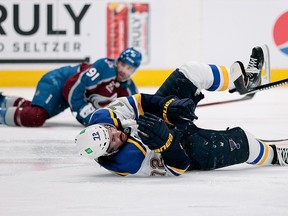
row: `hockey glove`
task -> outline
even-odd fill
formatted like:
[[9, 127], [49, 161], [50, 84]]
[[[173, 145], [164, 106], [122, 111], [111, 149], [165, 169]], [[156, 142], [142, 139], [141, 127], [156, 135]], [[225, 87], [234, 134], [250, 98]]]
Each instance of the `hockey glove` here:
[[160, 104], [163, 108], [163, 118], [167, 124], [182, 124], [186, 122], [187, 120], [192, 121], [199, 118], [194, 114], [195, 110], [195, 105], [192, 99], [187, 98], [183, 99], [173, 98], [164, 98], [160, 103]]
[[144, 116], [140, 116], [138, 120], [137, 119], [139, 133], [138, 133], [140, 137], [144, 144], [145, 144], [154, 152], [160, 153], [168, 150], [174, 144], [173, 141], [174, 141], [173, 136], [173, 131], [169, 129], [164, 120], [157, 117], [152, 114], [146, 112]]

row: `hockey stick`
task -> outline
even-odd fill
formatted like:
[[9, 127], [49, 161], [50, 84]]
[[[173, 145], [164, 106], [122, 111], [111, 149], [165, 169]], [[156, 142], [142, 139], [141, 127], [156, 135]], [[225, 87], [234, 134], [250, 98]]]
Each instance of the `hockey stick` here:
[[[244, 95], [254, 93], [261, 91], [266, 90], [277, 87], [287, 84], [288, 84], [288, 78], [285, 79], [281, 80], [280, 80], [266, 84], [262, 85], [249, 89], [245, 88], [244, 85], [241, 84], [241, 88], [240, 89], [240, 85], [236, 91], [236, 89], [230, 90], [228, 91], [231, 93], [237, 92], [241, 95]], [[240, 77], [239, 80], [240, 82]]]
[[248, 94], [241, 98], [229, 100], [223, 101], [214, 102], [202, 104], [197, 105], [197, 107], [202, 107], [216, 105], [228, 104], [229, 103], [239, 102], [252, 99], [256, 93], [250, 93], [252, 94]]
[[288, 138], [285, 138], [283, 139], [270, 140], [262, 139], [258, 139], [264, 142], [277, 142], [288, 141]]
[[259, 91], [266, 90], [277, 87], [287, 84], [288, 84], [288, 79], [285, 79], [281, 80], [274, 82], [266, 84], [253, 88], [249, 90], [247, 90], [247, 89], [241, 92], [238, 92], [242, 95], [245, 94], [249, 94], [258, 92]]

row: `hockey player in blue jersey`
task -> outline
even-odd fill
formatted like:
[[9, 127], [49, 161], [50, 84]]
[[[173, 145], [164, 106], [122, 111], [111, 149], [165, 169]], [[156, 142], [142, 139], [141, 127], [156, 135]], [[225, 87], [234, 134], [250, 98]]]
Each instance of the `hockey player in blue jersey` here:
[[[189, 62], [183, 65], [173, 72], [160, 88], [155, 95], [141, 94], [119, 98], [114, 101], [105, 108], [95, 111], [92, 115], [88, 127], [82, 130], [75, 140], [80, 154], [97, 162], [103, 167], [112, 172], [122, 176], [132, 175], [139, 176], [152, 176], [156, 175], [167, 176], [177, 176], [182, 174], [187, 170], [210, 170], [246, 162], [250, 164], [261, 165], [279, 164], [288, 165], [288, 148], [284, 148], [274, 145], [269, 145], [258, 139], [248, 132], [238, 127], [221, 131], [198, 128], [193, 120], [197, 119], [194, 111], [197, 104], [203, 97], [202, 90], [214, 91], [238, 88], [234, 84], [235, 78], [241, 78], [245, 88], [252, 88], [261, 84], [261, 71], [264, 61], [263, 48], [255, 47], [252, 51], [249, 64], [245, 71], [242, 62], [235, 62], [232, 66], [230, 71], [224, 66], [202, 64], [195, 62]], [[240, 77], [234, 77], [240, 73]], [[179, 98], [174, 97], [171, 93]]]
[[134, 94], [138, 92], [134, 82], [130, 79], [140, 65], [142, 57], [140, 52], [132, 48], [126, 48], [117, 59], [102, 58], [91, 64], [84, 63], [73, 67], [69, 66], [63, 67], [49, 72], [42, 77], [38, 84], [32, 101], [26, 100], [22, 97], [6, 96], [0, 94], [0, 124], [5, 124], [10, 126], [38, 127], [43, 125], [46, 120], [60, 113], [69, 107], [74, 114], [77, 120], [83, 125], [87, 125], [89, 119], [92, 112], [107, 105], [113, 100], [118, 97], [126, 96]]

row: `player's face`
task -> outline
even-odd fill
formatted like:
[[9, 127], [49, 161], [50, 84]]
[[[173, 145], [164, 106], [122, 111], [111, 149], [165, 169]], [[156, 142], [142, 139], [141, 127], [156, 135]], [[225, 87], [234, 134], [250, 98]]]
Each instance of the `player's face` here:
[[135, 68], [121, 61], [117, 61], [117, 80], [121, 82], [125, 81], [130, 78], [133, 73], [135, 72]]
[[108, 130], [108, 131], [110, 138], [110, 144], [107, 152], [110, 154], [118, 150], [127, 140], [127, 135], [121, 131], [113, 127], [109, 127]]

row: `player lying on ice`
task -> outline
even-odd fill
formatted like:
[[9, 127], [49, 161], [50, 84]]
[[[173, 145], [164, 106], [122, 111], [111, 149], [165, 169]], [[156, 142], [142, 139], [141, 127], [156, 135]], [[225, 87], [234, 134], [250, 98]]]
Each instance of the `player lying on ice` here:
[[[189, 62], [173, 72], [160, 88], [155, 95], [141, 94], [119, 98], [114, 101], [105, 108], [95, 111], [92, 115], [88, 127], [82, 130], [75, 140], [79, 153], [95, 161], [108, 170], [122, 176], [132, 175], [139, 176], [177, 176], [182, 174], [187, 170], [210, 170], [246, 162], [250, 164], [261, 165], [279, 164], [286, 165], [288, 148], [281, 148], [274, 145], [269, 145], [257, 139], [251, 134], [238, 127], [221, 131], [198, 128], [192, 121], [197, 118], [194, 113], [196, 104], [203, 98], [202, 89], [213, 91], [236, 88], [230, 80], [230, 74], [227, 68], [215, 65], [209, 65], [193, 62]], [[230, 69], [232, 74], [242, 73], [241, 78], [245, 87], [250, 88], [260, 85], [261, 79], [261, 70], [264, 62], [263, 51], [261, 47], [255, 47], [252, 51], [249, 64], [245, 71], [241, 62], [235, 62]], [[178, 99], [170, 94], [177, 95]]]
[[117, 59], [103, 58], [98, 60], [92, 64], [88, 64], [84, 63], [73, 67], [69, 66], [62, 67], [51, 71], [45, 74], [39, 81], [32, 102], [21, 97], [15, 96], [5, 96], [0, 93], [0, 124], [4, 124], [10, 126], [39, 127], [43, 125], [47, 119], [54, 117], [69, 107], [79, 122], [84, 125], [88, 123], [90, 116], [96, 109], [104, 107], [112, 101], [113, 99], [138, 93], [137, 89], [131, 77], [140, 65], [142, 57], [141, 53], [132, 48], [127, 48], [121, 53]]

